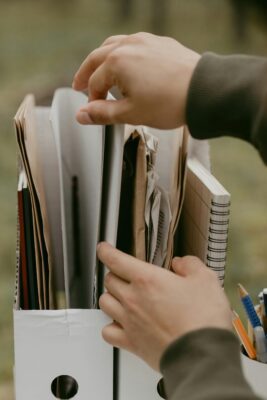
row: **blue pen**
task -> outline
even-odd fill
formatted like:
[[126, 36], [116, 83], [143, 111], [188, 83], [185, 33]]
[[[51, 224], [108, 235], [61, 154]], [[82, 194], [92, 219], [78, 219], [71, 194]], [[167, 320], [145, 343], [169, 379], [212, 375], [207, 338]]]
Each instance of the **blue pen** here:
[[238, 284], [239, 293], [243, 304], [250, 322], [253, 328], [255, 328], [258, 326], [262, 326], [262, 325], [258, 316], [254, 308], [254, 307], [253, 303], [248, 293], [245, 289], [241, 284]]

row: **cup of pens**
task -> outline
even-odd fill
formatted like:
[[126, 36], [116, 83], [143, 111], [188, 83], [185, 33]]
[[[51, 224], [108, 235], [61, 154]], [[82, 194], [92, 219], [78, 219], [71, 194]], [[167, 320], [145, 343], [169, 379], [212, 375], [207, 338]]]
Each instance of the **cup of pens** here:
[[241, 300], [248, 318], [248, 329], [246, 330], [237, 313], [233, 310], [233, 325], [240, 340], [241, 344], [241, 361], [244, 374], [248, 382], [256, 394], [260, 396], [263, 399], [267, 399], [267, 340], [266, 336], [267, 332], [267, 289], [264, 289], [259, 295], [259, 303], [255, 307], [250, 296], [244, 287], [240, 284], [238, 284], [238, 288]]

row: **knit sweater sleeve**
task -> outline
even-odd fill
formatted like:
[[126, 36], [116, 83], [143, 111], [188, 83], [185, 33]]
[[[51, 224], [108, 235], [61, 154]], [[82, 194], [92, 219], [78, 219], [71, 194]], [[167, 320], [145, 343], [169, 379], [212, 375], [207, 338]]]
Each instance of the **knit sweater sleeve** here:
[[240, 357], [240, 346], [238, 341], [234, 334], [228, 330], [212, 328], [207, 328], [188, 333], [171, 344], [164, 353], [161, 359], [160, 367], [163, 375], [165, 388], [169, 400], [260, 400], [252, 391], [245, 379], [242, 372]]
[[186, 112], [186, 121], [192, 136], [197, 139], [205, 139], [218, 137], [227, 135], [243, 139], [251, 143], [258, 149], [263, 160], [267, 164], [267, 58], [241, 55], [221, 56], [211, 53], [204, 53], [197, 65], [193, 74], [190, 85], [187, 99]]

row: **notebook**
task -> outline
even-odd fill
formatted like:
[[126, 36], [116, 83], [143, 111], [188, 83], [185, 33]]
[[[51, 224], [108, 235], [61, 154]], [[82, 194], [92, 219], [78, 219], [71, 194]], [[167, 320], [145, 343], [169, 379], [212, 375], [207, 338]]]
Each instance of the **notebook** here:
[[180, 233], [183, 238], [182, 243], [182, 254], [188, 254], [197, 256], [209, 267], [216, 273], [222, 285], [224, 281], [226, 261], [230, 208], [230, 194], [211, 173], [208, 169], [207, 169], [195, 158], [191, 159], [189, 158], [187, 164], [187, 181], [185, 193], [185, 198], [180, 227]]

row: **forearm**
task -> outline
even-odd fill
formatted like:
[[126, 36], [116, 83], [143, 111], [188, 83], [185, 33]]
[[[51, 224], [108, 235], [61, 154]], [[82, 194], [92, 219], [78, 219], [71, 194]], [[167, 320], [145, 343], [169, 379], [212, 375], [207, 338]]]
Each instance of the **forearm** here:
[[208, 328], [192, 332], [184, 336], [171, 344], [162, 356], [161, 363], [161, 370], [163, 374], [166, 389], [169, 400], [177, 400], [181, 399], [186, 400], [259, 400], [257, 396], [254, 394], [245, 380], [241, 369], [239, 349], [240, 349], [238, 341], [232, 332], [222, 329]]
[[196, 66], [190, 85], [187, 99], [186, 116], [186, 121], [192, 136], [198, 139], [204, 139], [223, 136], [231, 136], [240, 138], [252, 143], [259, 151], [265, 163], [267, 163], [267, 59], [259, 57], [237, 55], [229, 56], [220, 56], [210, 53], [205, 53]]

